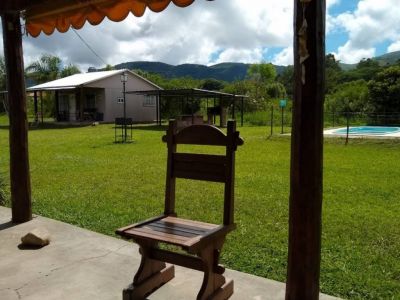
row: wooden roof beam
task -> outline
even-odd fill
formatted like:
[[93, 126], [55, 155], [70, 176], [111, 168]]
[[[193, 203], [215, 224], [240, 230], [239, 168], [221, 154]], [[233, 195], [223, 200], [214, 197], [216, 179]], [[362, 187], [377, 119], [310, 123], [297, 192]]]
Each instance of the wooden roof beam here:
[[34, 5], [36, 5], [44, 1], [36, 0], [2, 0], [4, 1], [0, 1], [0, 14], [15, 12], [20, 12], [24, 10], [28, 7]]

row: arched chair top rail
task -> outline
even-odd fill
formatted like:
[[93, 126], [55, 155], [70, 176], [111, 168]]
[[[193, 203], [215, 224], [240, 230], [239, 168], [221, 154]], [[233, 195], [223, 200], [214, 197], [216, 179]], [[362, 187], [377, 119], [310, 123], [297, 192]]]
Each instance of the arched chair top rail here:
[[[173, 137], [173, 144], [209, 145], [218, 146], [226, 146], [231, 142], [231, 138], [218, 128], [214, 126], [210, 125], [191, 125], [180, 130], [175, 133]], [[244, 141], [240, 136], [239, 138], [239, 132], [232, 130], [232, 134], [234, 135], [233, 145], [236, 149], [236, 146], [243, 145]], [[229, 126], [235, 127], [235, 121], [228, 121], [228, 133], [229, 131]], [[167, 135], [164, 135], [162, 139], [164, 143], [168, 141]]]

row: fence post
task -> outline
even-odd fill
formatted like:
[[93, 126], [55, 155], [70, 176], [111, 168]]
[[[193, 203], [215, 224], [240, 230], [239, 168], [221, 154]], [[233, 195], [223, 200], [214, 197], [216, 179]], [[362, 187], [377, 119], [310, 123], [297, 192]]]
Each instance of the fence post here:
[[284, 107], [282, 107], [281, 110], [281, 134], [285, 133], [284, 132], [284, 128], [283, 130], [284, 124]]
[[271, 106], [271, 115], [270, 128], [271, 126], [270, 131], [271, 131], [270, 134], [272, 137], [273, 133], [273, 124], [274, 112], [274, 108], [275, 107]]
[[348, 112], [346, 112], [346, 120], [347, 124], [346, 127], [347, 125], [346, 136], [346, 140], [345, 144], [347, 145], [348, 144], [349, 134], [349, 117], [350, 113]]

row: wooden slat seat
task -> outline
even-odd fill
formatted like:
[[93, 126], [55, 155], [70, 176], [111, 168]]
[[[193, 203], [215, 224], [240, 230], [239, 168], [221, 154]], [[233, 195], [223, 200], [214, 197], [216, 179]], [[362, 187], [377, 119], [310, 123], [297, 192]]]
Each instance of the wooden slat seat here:
[[[223, 275], [225, 268], [219, 264], [219, 257], [226, 235], [235, 228], [234, 217], [234, 175], [235, 153], [237, 146], [242, 145], [243, 141], [236, 130], [236, 124], [233, 120], [228, 122], [228, 129], [226, 134], [214, 126], [206, 125], [194, 125], [177, 130], [176, 123], [171, 120], [167, 133], [162, 139], [168, 146], [166, 184], [164, 210], [163, 215], [118, 229], [116, 233], [139, 244], [142, 257], [141, 263], [130, 287], [124, 290], [123, 300], [131, 300], [136, 299], [141, 300], [174, 277], [174, 266], [167, 266], [166, 262], [204, 272], [203, 283], [197, 296], [197, 300], [221, 300], [228, 299], [233, 293], [233, 280], [227, 280]], [[179, 218], [175, 210], [175, 200], [176, 178], [217, 182], [224, 184], [223, 224], [219, 225]], [[177, 144], [223, 146], [227, 149], [225, 155], [217, 155], [194, 153], [182, 153], [177, 151]], [[159, 246], [160, 242], [180, 247], [189, 254], [184, 254], [174, 249], [164, 249]]]
[[166, 217], [147, 223], [134, 224], [130, 227], [125, 227], [117, 233], [126, 238], [139, 239], [149, 239], [182, 247], [183, 249], [188, 250], [199, 242], [202, 238], [207, 237], [213, 234], [217, 234], [219, 230], [224, 230], [224, 225], [218, 225], [202, 222], [167, 216]]

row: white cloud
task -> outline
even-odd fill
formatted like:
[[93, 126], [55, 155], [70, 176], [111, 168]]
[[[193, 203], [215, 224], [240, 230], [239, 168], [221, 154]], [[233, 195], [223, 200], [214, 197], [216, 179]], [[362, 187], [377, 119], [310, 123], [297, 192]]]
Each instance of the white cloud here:
[[[159, 14], [147, 11], [143, 17], [137, 18], [131, 15], [123, 22], [116, 23], [106, 20], [98, 26], [86, 25], [78, 32], [96, 52], [109, 64], [116, 64], [122, 62], [143, 60], [160, 61], [172, 64], [191, 63], [211, 64], [216, 62], [231, 61], [253, 63], [263, 59], [263, 53], [270, 48], [281, 48], [285, 49], [274, 57], [273, 62], [281, 64], [292, 63], [293, 19], [293, 0], [220, 0], [211, 2], [197, 1], [187, 8], [178, 8], [172, 4], [163, 12]], [[377, 0], [360, 0], [356, 11], [344, 13], [336, 17], [327, 16], [327, 32], [334, 30], [348, 33], [350, 39], [338, 49], [336, 54], [343, 62], [349, 62], [365, 55], [373, 55], [375, 44], [389, 39], [392, 43], [389, 49], [395, 49], [400, 37], [400, 16], [397, 0], [381, 0], [377, 6]], [[67, 63], [78, 64], [83, 69], [92, 66], [101, 67], [105, 64], [87, 48], [71, 29], [65, 34], [55, 33], [50, 36], [41, 35], [37, 38], [24, 37], [24, 50], [26, 66], [45, 52], [59, 56]], [[328, 10], [345, 2], [341, 0], [327, 0]]]
[[396, 41], [398, 42], [395, 42], [390, 45], [389, 46], [387, 50], [388, 50], [388, 52], [400, 51], [400, 41]]
[[334, 53], [336, 58], [342, 62], [351, 64], [358, 63], [361, 59], [366, 58], [370, 58], [375, 56], [375, 48], [371, 47], [372, 48], [354, 48], [353, 43], [352, 45], [350, 41], [348, 41], [345, 45], [338, 48], [338, 52]]
[[239, 61], [245, 63], [250, 63], [259, 62], [263, 60], [263, 53], [262, 49], [258, 48], [254, 49], [234, 49], [230, 48], [221, 52], [218, 59], [215, 63], [230, 62], [235, 62]]
[[[78, 32], [96, 52], [101, 57], [109, 64], [116, 64], [120, 62], [142, 60], [160, 61], [173, 64], [186, 63], [194, 63], [209, 64], [213, 62], [233, 61], [240, 62], [258, 62], [262, 60], [263, 49], [275, 47], [287, 47], [292, 44], [293, 0], [276, 0], [220, 0], [215, 2], [196, 1], [190, 6], [184, 9], [178, 8], [171, 4], [165, 11], [159, 14], [147, 11], [142, 18], [130, 16], [123, 22], [117, 23], [105, 20], [102, 24], [96, 26], [86, 25]], [[56, 33], [50, 36], [41, 35], [37, 38], [24, 37], [24, 49], [26, 64], [38, 58], [41, 54], [46, 53], [57, 55], [69, 62], [77, 64], [84, 68], [91, 66], [104, 66], [103, 62], [92, 53], [79, 39], [72, 30], [64, 34]], [[215, 53], [219, 53], [219, 57], [215, 57]]]
[[328, 9], [333, 6], [336, 5], [340, 4], [341, 0], [327, 0], [326, 4], [327, 8]]
[[337, 58], [343, 62], [348, 63], [358, 62], [360, 58], [372, 57], [375, 53], [375, 47], [380, 43], [387, 41], [397, 41], [400, 37], [400, 24], [398, 20], [400, 19], [400, 13], [398, 0], [380, 0], [378, 4], [376, 0], [359, 0], [357, 8], [354, 12], [348, 12], [341, 14], [332, 20], [331, 22], [345, 30], [348, 33], [349, 39], [343, 46], [339, 48], [336, 54]]
[[294, 61], [293, 54], [293, 47], [291, 46], [284, 49], [279, 53], [274, 56], [272, 63], [276, 65], [293, 65]]

